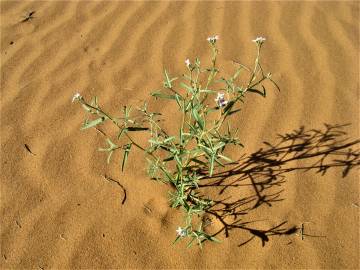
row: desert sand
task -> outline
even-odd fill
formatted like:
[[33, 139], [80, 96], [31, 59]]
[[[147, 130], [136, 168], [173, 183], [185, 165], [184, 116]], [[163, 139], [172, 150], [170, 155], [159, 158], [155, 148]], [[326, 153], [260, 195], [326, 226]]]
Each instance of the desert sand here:
[[[246, 269], [359, 269], [359, 2], [338, 1], [330, 2], [209, 2], [41, 1], [1, 1], [1, 244], [0, 269], [108, 269], [112, 268], [143, 269], [149, 268]], [[258, 36], [266, 37], [262, 55], [264, 69], [270, 71], [281, 88], [280, 93], [269, 84], [266, 99], [249, 93], [235, 122], [245, 149], [236, 153], [240, 161], [236, 175], [245, 186], [228, 187], [229, 203], [234, 209], [225, 225], [219, 218], [209, 215], [211, 229], [223, 243], [205, 243], [203, 251], [195, 246], [187, 250], [184, 243], [172, 245], [177, 227], [182, 225], [182, 211], [168, 207], [168, 187], [147, 178], [144, 154], [137, 150], [131, 151], [125, 172], [121, 172], [121, 154], [115, 154], [111, 163], [107, 165], [105, 154], [96, 150], [107, 145], [97, 130], [80, 131], [85, 115], [80, 105], [70, 101], [77, 91], [88, 100], [96, 94], [102, 107], [116, 115], [123, 106], [150, 99], [150, 92], [161, 87], [164, 67], [174, 75], [185, 71], [185, 59], [198, 56], [206, 62], [210, 53], [206, 37], [219, 34], [219, 63], [225, 75], [233, 71], [233, 60], [251, 65], [256, 52], [252, 39]], [[174, 103], [153, 103], [152, 108], [164, 114], [174, 112]], [[250, 185], [250, 176], [267, 181], [256, 190]], [[244, 164], [265, 168], [254, 175], [243, 168]], [[122, 189], [115, 182], [105, 180], [104, 174], [117, 181], [126, 189], [126, 201]], [[218, 200], [219, 186], [210, 191]], [[237, 206], [234, 202], [245, 198], [244, 205]], [[300, 147], [288, 147], [296, 142]]]

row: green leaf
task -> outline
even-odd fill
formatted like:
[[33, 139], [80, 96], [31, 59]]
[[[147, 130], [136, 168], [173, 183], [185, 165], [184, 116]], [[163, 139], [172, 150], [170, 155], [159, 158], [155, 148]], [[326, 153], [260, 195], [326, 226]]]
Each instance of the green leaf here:
[[162, 142], [167, 143], [175, 139], [177, 137], [173, 136], [171, 136], [167, 138]]
[[148, 142], [149, 142], [156, 145], [160, 144], [161, 142], [157, 140], [151, 139], [149, 139]]
[[193, 88], [189, 86], [182, 82], [179, 84], [186, 89], [186, 90], [192, 94], [196, 93], [195, 92]]
[[197, 130], [194, 126], [187, 122], [185, 123], [189, 126], [190, 130], [190, 134], [192, 135], [193, 134], [197, 134]]
[[107, 159], [107, 162], [109, 165], [111, 157], [113, 153], [113, 150], [109, 152]]
[[240, 74], [242, 70], [242, 67], [239, 67], [235, 73], [232, 78], [232, 81], [236, 80], [236, 79]]
[[202, 148], [207, 155], [210, 156], [213, 154], [211, 149], [201, 144], [198, 144], [198, 147]]
[[110, 149], [114, 149], [118, 147], [117, 145], [112, 142], [108, 137], [107, 140], [106, 140], [110, 146]]
[[219, 154], [217, 156], [225, 160], [225, 161], [232, 162], [233, 162], [231, 159], [223, 155]]
[[111, 151], [117, 148], [118, 148], [118, 146], [112, 142], [108, 137], [106, 140], [109, 145], [109, 148], [100, 148], [97, 150], [102, 151]]
[[189, 81], [191, 81], [191, 77], [185, 74], [182, 75], [182, 76]]
[[180, 143], [182, 146], [184, 142], [183, 139], [183, 129], [181, 126], [180, 131]]
[[188, 102], [185, 107], [185, 103], [184, 101], [185, 112], [189, 111], [189, 110], [191, 107], [191, 102]]
[[84, 123], [83, 127], [80, 129], [82, 130], [90, 128], [95, 126], [105, 121], [105, 117], [101, 117], [97, 119], [86, 123]]
[[212, 176], [214, 168], [215, 155], [212, 155], [210, 158], [210, 162], [209, 175]]
[[220, 143], [216, 145], [213, 149], [215, 151], [221, 148], [226, 145], [224, 142], [220, 142]]
[[122, 172], [123, 170], [127, 160], [128, 156], [129, 155], [132, 144], [131, 142], [130, 144], [126, 144], [124, 147], [124, 154], [122, 164]]
[[164, 87], [167, 88], [172, 88], [172, 81], [176, 80], [178, 78], [174, 78], [170, 79], [170, 78], [165, 68], [164, 74], [165, 72], [165, 76]]
[[150, 94], [152, 95], [150, 96], [154, 96], [156, 98], [171, 99], [175, 100], [176, 98], [176, 96], [175, 95], [171, 95], [165, 94], [158, 92], [154, 92]]
[[235, 91], [241, 95], [243, 96], [243, 88], [241, 87], [235, 87]]
[[169, 88], [171, 88], [172, 87], [170, 79], [167, 73], [166, 69], [164, 70], [165, 76], [164, 87]]
[[95, 107], [99, 106], [98, 105], [98, 100], [97, 96], [94, 96], [91, 102], [91, 105]]
[[215, 162], [222, 167], [225, 167], [223, 163], [218, 159], [215, 157]]
[[210, 239], [209, 240], [214, 242], [221, 243], [221, 241], [214, 237], [210, 236]]
[[181, 103], [182, 97], [181, 96], [176, 94], [175, 97], [175, 99], [180, 109], [182, 110], [182, 106]]
[[162, 167], [162, 166], [158, 167], [161, 169], [167, 178], [169, 182], [174, 182], [171, 176], [167, 171], [167, 170]]
[[83, 107], [86, 111], [91, 112], [92, 108], [91, 108], [85, 104], [82, 104]]
[[180, 160], [178, 155], [174, 155], [174, 158], [177, 163], [177, 165], [181, 168], [182, 168], [182, 164], [181, 160]]
[[194, 117], [194, 118], [198, 124], [202, 131], [203, 130], [204, 130], [205, 123], [204, 121], [199, 114], [196, 108], [193, 108], [192, 113]]
[[125, 119], [126, 121], [129, 117], [129, 115], [131, 111], [132, 107], [130, 106], [128, 109], [127, 106], [124, 106], [124, 113]]
[[232, 81], [232, 79], [228, 79], [230, 80], [225, 80], [225, 82], [227, 86], [227, 90], [230, 92], [234, 91], [234, 87], [235, 87]]
[[192, 246], [192, 242], [196, 239], [195, 238], [191, 238], [193, 239], [188, 243], [187, 248], [190, 248]]
[[203, 235], [206, 239], [211, 241], [214, 242], [221, 243], [221, 241], [214, 237], [207, 234], [203, 233]]

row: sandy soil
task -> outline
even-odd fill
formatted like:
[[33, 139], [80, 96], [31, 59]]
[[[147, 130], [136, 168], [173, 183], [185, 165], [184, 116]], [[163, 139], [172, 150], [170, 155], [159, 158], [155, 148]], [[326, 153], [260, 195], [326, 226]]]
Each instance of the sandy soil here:
[[[359, 142], [359, 2], [161, 2], [69, 1], [59, 2], [1, 1], [1, 251], [0, 264], [2, 269], [131, 268], [186, 268], [359, 269]], [[183, 244], [172, 246], [176, 228], [182, 221], [182, 212], [168, 207], [167, 197], [168, 187], [149, 180], [146, 175], [143, 154], [138, 151], [131, 152], [126, 172], [120, 173], [121, 155], [115, 155], [112, 163], [108, 165], [104, 154], [96, 150], [106, 145], [103, 138], [96, 130], [79, 131], [85, 114], [80, 106], [71, 102], [72, 95], [78, 91], [87, 99], [97, 94], [101, 104], [115, 114], [126, 104], [135, 104], [148, 98], [149, 93], [160, 86], [164, 67], [174, 74], [184, 72], [184, 59], [197, 56], [206, 60], [209, 52], [206, 38], [213, 34], [219, 34], [220, 63], [225, 66], [224, 73], [232, 71], [232, 59], [250, 65], [255, 53], [253, 38], [260, 35], [266, 37], [262, 58], [265, 69], [271, 71], [282, 89], [280, 93], [269, 86], [267, 98], [248, 96], [236, 123], [246, 148], [235, 155], [245, 155], [236, 174], [240, 182], [249, 184], [252, 177], [261, 184], [247, 186], [249, 200], [239, 207], [234, 201], [242, 199], [244, 187], [229, 187], [229, 205], [235, 209], [225, 221], [210, 215], [213, 228], [222, 244], [206, 244], [202, 251], [197, 248], [185, 249]], [[104, 178], [105, 173], [123, 185], [127, 193], [126, 202], [122, 204], [123, 192], [117, 184]], [[241, 168], [245, 164], [264, 167], [263, 175]], [[153, 109], [164, 113], [173, 111], [174, 105], [162, 103]], [[35, 10], [30, 20], [23, 16]], [[304, 147], [288, 147], [295, 142]]]

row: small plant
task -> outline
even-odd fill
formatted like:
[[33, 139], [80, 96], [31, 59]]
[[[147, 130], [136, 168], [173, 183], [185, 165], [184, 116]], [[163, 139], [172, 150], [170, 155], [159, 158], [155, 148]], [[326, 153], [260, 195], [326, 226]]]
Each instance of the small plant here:
[[[219, 37], [214, 36], [207, 39], [212, 52], [211, 67], [203, 68], [198, 57], [192, 63], [188, 58], [185, 62], [187, 73], [182, 75], [181, 78], [173, 77], [165, 70], [162, 90], [151, 93], [152, 97], [156, 99], [164, 99], [175, 103], [181, 113], [178, 130], [170, 134], [164, 130], [160, 123], [161, 113], [150, 111], [146, 102], [140, 108], [124, 107], [121, 117], [112, 116], [100, 107], [96, 96], [88, 103], [78, 92], [73, 98], [73, 102], [78, 101], [91, 118], [86, 119], [81, 129], [95, 128], [105, 122], [110, 122], [118, 128], [117, 134], [106, 138], [108, 148], [100, 148], [99, 151], [107, 152], [107, 162], [109, 163], [113, 152], [119, 150], [124, 152], [120, 170], [124, 170], [125, 165], [131, 149], [135, 147], [143, 151], [149, 164], [148, 173], [151, 179], [171, 185], [173, 190], [170, 194], [170, 203], [172, 208], [182, 208], [185, 213], [185, 223], [176, 230], [177, 236], [174, 243], [188, 237], [190, 246], [195, 242], [201, 247], [203, 242], [207, 240], [216, 242], [220, 241], [203, 230], [206, 225], [203, 221], [196, 222], [194, 217], [201, 217], [213, 204], [212, 200], [198, 193], [198, 185], [201, 180], [213, 175], [215, 171], [234, 161], [223, 152], [230, 147], [244, 147], [237, 136], [237, 130], [232, 130], [230, 116], [239, 112], [238, 106], [248, 92], [266, 97], [266, 92], [263, 82], [267, 79], [279, 89], [269, 73], [265, 74], [260, 62], [260, 54], [265, 38], [259, 37], [254, 40], [257, 48], [257, 53], [253, 68], [234, 62], [236, 66], [234, 74], [228, 78], [223, 77], [217, 78], [220, 72], [216, 64], [218, 53], [217, 44]], [[147, 131], [150, 136], [147, 146], [142, 146], [132, 138], [132, 132]], [[244, 71], [249, 74], [249, 80], [244, 84], [239, 84], [239, 75]]]

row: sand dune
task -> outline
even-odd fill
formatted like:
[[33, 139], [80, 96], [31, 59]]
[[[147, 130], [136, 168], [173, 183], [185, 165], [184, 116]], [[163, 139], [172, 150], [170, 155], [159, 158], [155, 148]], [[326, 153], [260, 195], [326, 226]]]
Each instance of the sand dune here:
[[[359, 269], [359, 176], [358, 172], [359, 124], [359, 2], [210, 2], [40, 1], [1, 1], [1, 12], [1, 269], [132, 268], [174, 268]], [[161, 86], [164, 67], [174, 75], [184, 72], [184, 59], [198, 56], [206, 63], [209, 53], [206, 38], [214, 33], [219, 35], [220, 64], [225, 75], [233, 70], [232, 59], [250, 65], [256, 52], [252, 39], [259, 35], [267, 37], [262, 56], [263, 66], [271, 72], [281, 88], [281, 93], [269, 86], [267, 98], [248, 96], [236, 123], [245, 149], [232, 154], [245, 156], [236, 175], [249, 184], [251, 171], [246, 171], [241, 165], [265, 166], [268, 178], [278, 172], [277, 178], [265, 186], [264, 197], [270, 201], [250, 210], [241, 210], [244, 215], [237, 218], [244, 228], [228, 228], [228, 238], [221, 221], [213, 217], [210, 229], [222, 240], [221, 244], [207, 244], [202, 251], [197, 248], [188, 249], [182, 244], [172, 246], [176, 228], [182, 221], [182, 212], [168, 207], [167, 197], [168, 187], [151, 181], [146, 177], [144, 156], [138, 151], [131, 152], [126, 172], [120, 170], [120, 155], [115, 154], [112, 163], [108, 165], [104, 154], [96, 150], [105, 145], [103, 137], [94, 130], [84, 132], [79, 130], [85, 115], [79, 105], [71, 103], [72, 96], [79, 91], [87, 99], [98, 95], [101, 105], [117, 114], [125, 104], [136, 104], [149, 98], [149, 93]], [[289, 150], [289, 160], [275, 167], [253, 156], [262, 147], [261, 157], [274, 157], [274, 151], [264, 141], [274, 145], [282, 140], [276, 134], [289, 134], [298, 129], [297, 140], [314, 136], [307, 144], [317, 153], [309, 157], [298, 149]], [[229, 187], [222, 195], [241, 200], [247, 191], [256, 198], [253, 188]], [[172, 104], [161, 102], [154, 109], [163, 113], [177, 113]], [[263, 242], [247, 228], [267, 231], [268, 241]], [[117, 184], [103, 178], [106, 173], [126, 188], [127, 199], [123, 205], [123, 191]], [[320, 158], [325, 158], [329, 168], [323, 175], [318, 172]], [[333, 125], [352, 124], [328, 129], [328, 133], [315, 136], [317, 130], [326, 131], [324, 124]], [[288, 137], [278, 147], [292, 143]], [[208, 188], [214, 195], [218, 194], [219, 188]], [[300, 229], [302, 225], [306, 235], [302, 239]], [[23, 21], [34, 10], [33, 18]], [[297, 231], [283, 233], [296, 226]], [[286, 221], [281, 227], [268, 231]], [[167, 122], [169, 129], [175, 125]]]

